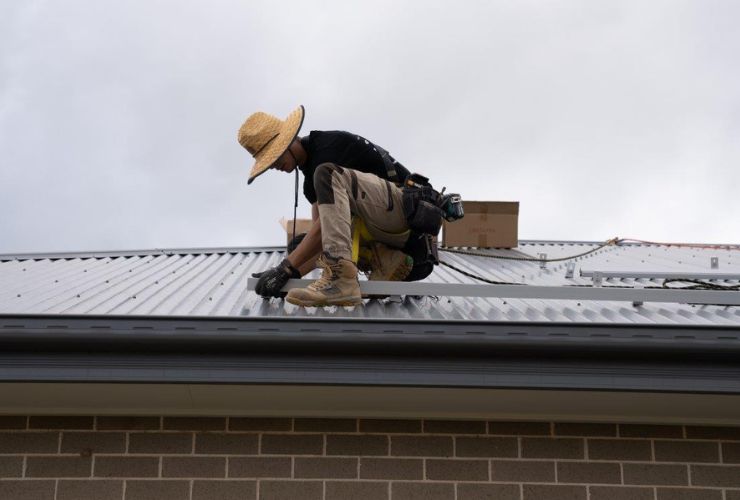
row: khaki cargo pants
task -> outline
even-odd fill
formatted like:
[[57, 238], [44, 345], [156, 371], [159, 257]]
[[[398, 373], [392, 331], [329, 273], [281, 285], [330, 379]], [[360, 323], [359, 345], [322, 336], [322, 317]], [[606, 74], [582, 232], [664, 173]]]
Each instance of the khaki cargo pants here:
[[316, 191], [321, 228], [323, 250], [336, 257], [352, 260], [352, 216], [359, 216], [374, 239], [397, 248], [402, 248], [409, 236], [409, 229], [403, 212], [401, 188], [375, 175], [341, 167], [332, 163], [323, 163], [317, 167], [314, 173], [314, 186]]

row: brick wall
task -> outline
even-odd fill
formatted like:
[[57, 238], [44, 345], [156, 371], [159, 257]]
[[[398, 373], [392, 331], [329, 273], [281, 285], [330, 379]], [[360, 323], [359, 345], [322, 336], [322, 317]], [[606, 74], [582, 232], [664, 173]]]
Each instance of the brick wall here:
[[461, 421], [270, 418], [91, 417], [0, 416], [0, 500], [135, 500], [362, 499], [631, 500], [740, 500], [740, 427]]

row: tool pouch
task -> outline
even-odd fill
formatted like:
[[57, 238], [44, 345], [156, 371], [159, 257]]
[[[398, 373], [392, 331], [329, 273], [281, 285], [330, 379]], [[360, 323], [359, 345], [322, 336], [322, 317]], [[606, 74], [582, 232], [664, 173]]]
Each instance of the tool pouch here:
[[412, 231], [412, 232], [403, 250], [407, 254], [413, 258], [414, 264], [411, 271], [404, 281], [416, 281], [424, 279], [432, 273], [435, 265], [439, 263], [436, 238], [429, 234], [421, 234]]
[[439, 233], [442, 223], [443, 212], [436, 204], [439, 200], [439, 194], [430, 186], [404, 186], [402, 198], [404, 214], [409, 228], [415, 232], [429, 234], [435, 236]]

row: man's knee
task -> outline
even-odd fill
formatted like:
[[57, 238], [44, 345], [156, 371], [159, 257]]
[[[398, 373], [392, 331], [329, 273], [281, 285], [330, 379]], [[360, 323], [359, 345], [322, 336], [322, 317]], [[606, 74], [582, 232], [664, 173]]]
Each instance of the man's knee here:
[[314, 186], [316, 192], [318, 204], [334, 204], [334, 193], [332, 185], [332, 178], [335, 173], [341, 174], [344, 170], [339, 166], [332, 163], [322, 163], [315, 169], [313, 178]]

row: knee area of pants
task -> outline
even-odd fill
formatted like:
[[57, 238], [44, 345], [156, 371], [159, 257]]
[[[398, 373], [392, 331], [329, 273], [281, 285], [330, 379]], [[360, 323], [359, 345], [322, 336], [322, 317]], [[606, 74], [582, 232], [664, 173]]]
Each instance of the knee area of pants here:
[[331, 178], [333, 172], [339, 168], [339, 167], [332, 163], [322, 163], [316, 167], [313, 177], [314, 185], [316, 185], [322, 182], [329, 182]]

